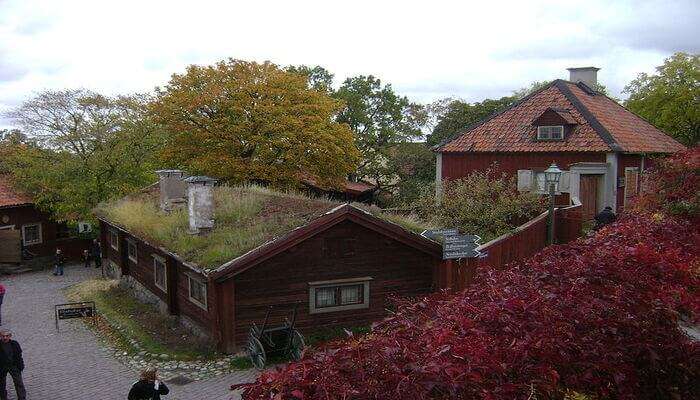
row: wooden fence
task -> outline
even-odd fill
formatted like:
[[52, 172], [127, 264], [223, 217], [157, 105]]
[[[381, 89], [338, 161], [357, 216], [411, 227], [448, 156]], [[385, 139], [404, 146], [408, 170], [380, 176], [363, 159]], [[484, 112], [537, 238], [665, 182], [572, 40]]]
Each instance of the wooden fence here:
[[[509, 263], [528, 258], [547, 246], [547, 234], [549, 211], [543, 213], [512, 231], [476, 248], [485, 255], [480, 258], [475, 258], [443, 261], [439, 267], [437, 282], [439, 288], [445, 288], [459, 291], [467, 287], [473, 280], [477, 269], [485, 268], [496, 269], [504, 269]], [[580, 236], [582, 228], [581, 205], [577, 199], [573, 199], [575, 204], [571, 206], [555, 208], [555, 243], [565, 243], [574, 240]]]

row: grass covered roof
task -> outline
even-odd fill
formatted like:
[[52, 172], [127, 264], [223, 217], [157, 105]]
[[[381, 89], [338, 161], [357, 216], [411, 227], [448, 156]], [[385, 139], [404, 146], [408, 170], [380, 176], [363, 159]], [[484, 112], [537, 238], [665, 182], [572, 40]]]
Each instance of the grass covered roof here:
[[[215, 220], [214, 230], [204, 235], [193, 235], [189, 233], [187, 209], [183, 208], [169, 213], [160, 210], [157, 185], [154, 190], [133, 195], [117, 201], [100, 204], [95, 211], [98, 216], [127, 230], [132, 234], [154, 245], [163, 247], [185, 261], [205, 269], [213, 269], [318, 218], [344, 203], [295, 193], [283, 193], [257, 186], [244, 186], [234, 187], [222, 186], [214, 188]], [[375, 216], [394, 223], [414, 232], [421, 232], [424, 228], [423, 224], [414, 218], [385, 213], [376, 207], [358, 204], [353, 204]]]

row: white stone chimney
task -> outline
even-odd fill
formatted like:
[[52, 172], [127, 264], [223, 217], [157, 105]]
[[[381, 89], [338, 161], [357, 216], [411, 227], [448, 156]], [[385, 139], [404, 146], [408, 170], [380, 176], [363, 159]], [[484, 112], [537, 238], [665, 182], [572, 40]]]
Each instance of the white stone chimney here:
[[156, 171], [159, 177], [160, 202], [161, 210], [168, 212], [184, 205], [186, 201], [187, 184], [183, 180], [186, 176], [185, 172], [181, 170], [160, 170]]
[[569, 81], [576, 83], [582, 82], [590, 88], [595, 90], [597, 83], [597, 72], [601, 69], [596, 67], [579, 67], [577, 68], [569, 68], [567, 69], [570, 73]]
[[214, 226], [214, 205], [213, 188], [218, 180], [204, 176], [194, 176], [185, 179], [187, 186], [187, 196], [189, 220], [189, 232], [192, 234], [198, 234], [210, 231]]

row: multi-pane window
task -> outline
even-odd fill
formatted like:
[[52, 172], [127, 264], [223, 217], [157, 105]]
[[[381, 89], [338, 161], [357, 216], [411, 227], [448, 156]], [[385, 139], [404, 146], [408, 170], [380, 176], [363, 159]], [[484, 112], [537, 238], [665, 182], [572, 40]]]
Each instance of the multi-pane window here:
[[154, 280], [155, 286], [162, 290], [167, 292], [167, 273], [166, 269], [165, 260], [158, 256], [154, 256]]
[[138, 254], [136, 242], [133, 240], [128, 240], [127, 243], [127, 247], [128, 257], [132, 262], [137, 263], [138, 261]]
[[197, 279], [192, 277], [188, 277], [189, 283], [189, 298], [192, 302], [206, 310], [207, 308], [207, 284]]
[[28, 224], [22, 226], [22, 235], [23, 243], [25, 246], [37, 244], [42, 243], [42, 238], [41, 223], [36, 223], [34, 224]]
[[559, 140], [563, 139], [563, 133], [564, 129], [563, 126], [540, 126], [537, 130], [537, 140]]
[[110, 246], [115, 250], [118, 250], [118, 232], [114, 229], [110, 229], [108, 232]]
[[345, 280], [311, 283], [310, 294], [310, 313], [317, 313], [346, 310], [350, 309], [365, 308], [369, 307], [369, 282], [370, 278]]

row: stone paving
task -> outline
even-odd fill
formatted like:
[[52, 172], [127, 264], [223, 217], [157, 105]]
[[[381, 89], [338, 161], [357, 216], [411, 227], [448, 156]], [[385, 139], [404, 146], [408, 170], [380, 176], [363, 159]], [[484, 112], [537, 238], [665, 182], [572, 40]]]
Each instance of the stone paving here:
[[[2, 307], [2, 327], [11, 330], [14, 338], [22, 346], [26, 366], [24, 378], [29, 400], [125, 400], [131, 384], [138, 378], [138, 371], [132, 370], [113, 358], [111, 350], [100, 343], [97, 337], [78, 320], [60, 321], [60, 332], [56, 331], [54, 319], [54, 305], [67, 302], [61, 289], [85, 279], [97, 276], [100, 271], [76, 266], [67, 266], [63, 277], [54, 277], [48, 272], [35, 272], [17, 275], [0, 277], [7, 290]], [[227, 391], [230, 384], [251, 381], [257, 375], [254, 370], [238, 371], [212, 379], [194, 382], [182, 386], [168, 384], [172, 393], [163, 400], [217, 400], [240, 399], [238, 395]], [[9, 400], [17, 399], [8, 375]]]

